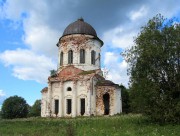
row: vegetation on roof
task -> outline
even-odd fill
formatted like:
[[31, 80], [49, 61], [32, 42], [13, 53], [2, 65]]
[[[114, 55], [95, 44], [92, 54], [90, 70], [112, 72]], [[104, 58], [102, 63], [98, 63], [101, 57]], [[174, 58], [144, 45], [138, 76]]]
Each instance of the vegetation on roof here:
[[57, 75], [57, 71], [55, 70], [50, 70], [50, 76], [52, 77], [56, 77]]

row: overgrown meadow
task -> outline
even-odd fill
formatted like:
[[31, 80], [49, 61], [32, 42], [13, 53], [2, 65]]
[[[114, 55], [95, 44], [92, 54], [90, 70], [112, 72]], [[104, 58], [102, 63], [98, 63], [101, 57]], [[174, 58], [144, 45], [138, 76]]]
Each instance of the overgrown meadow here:
[[134, 115], [130, 114], [132, 115], [121, 115], [109, 117], [110, 116], [100, 117], [89, 117], [65, 118], [30, 118], [18, 119], [8, 120], [0, 119], [0, 136], [178, 136], [180, 133], [180, 125], [175, 125], [171, 124], [161, 125], [150, 122], [146, 117], [139, 115]]

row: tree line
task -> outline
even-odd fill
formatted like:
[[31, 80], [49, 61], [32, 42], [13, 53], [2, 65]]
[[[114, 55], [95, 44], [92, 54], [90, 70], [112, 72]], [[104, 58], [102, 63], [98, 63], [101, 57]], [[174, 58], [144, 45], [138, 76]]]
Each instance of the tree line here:
[[34, 104], [32, 106], [28, 105], [25, 99], [21, 97], [14, 95], [16, 96], [12, 96], [6, 99], [3, 103], [2, 108], [0, 112], [1, 119], [2, 118], [7, 119], [22, 118], [31, 117], [35, 117], [40, 116], [41, 112], [41, 100], [36, 100]]

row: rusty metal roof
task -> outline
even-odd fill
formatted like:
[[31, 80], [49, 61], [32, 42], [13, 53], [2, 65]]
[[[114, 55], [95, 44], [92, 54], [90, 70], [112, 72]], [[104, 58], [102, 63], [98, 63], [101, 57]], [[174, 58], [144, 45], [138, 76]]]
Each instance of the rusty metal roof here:
[[81, 19], [83, 18], [79, 19], [76, 21], [68, 25], [64, 31], [63, 35], [61, 36], [64, 36], [74, 34], [84, 34], [91, 35], [97, 37], [97, 34], [94, 28], [89, 24], [83, 21], [85, 20]]

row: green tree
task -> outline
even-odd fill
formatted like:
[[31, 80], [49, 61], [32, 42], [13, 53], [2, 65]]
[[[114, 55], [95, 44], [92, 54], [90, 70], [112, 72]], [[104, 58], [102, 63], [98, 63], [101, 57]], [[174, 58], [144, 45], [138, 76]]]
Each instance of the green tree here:
[[1, 115], [2, 117], [1, 109], [0, 111], [0, 119], [2, 118]]
[[163, 15], [157, 14], [154, 18], [150, 19], [146, 26], [142, 27], [141, 31], [135, 40], [135, 46], [128, 50], [124, 54], [126, 59], [129, 64], [129, 68], [128, 71], [131, 77], [130, 80], [131, 100], [131, 104], [134, 111], [144, 113], [149, 116], [154, 120], [160, 122], [179, 122], [180, 120], [180, 74], [180, 24], [175, 24], [174, 20], [170, 20], [164, 19]]
[[119, 87], [121, 88], [121, 92], [122, 102], [122, 112], [125, 113], [129, 113], [130, 111], [130, 106], [129, 102], [130, 104], [129, 97], [129, 93], [127, 88], [126, 90], [126, 87], [121, 84]]
[[36, 100], [32, 107], [30, 107], [29, 116], [34, 116], [34, 117], [42, 115], [41, 114], [41, 100]]
[[21, 97], [16, 96], [12, 96], [8, 98], [3, 102], [1, 113], [2, 117], [2, 118], [9, 119], [18, 118], [22, 118], [27, 117], [28, 111], [28, 105], [25, 100]]

